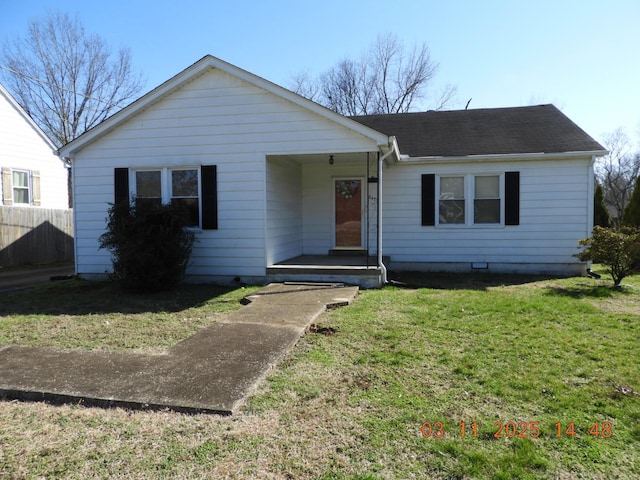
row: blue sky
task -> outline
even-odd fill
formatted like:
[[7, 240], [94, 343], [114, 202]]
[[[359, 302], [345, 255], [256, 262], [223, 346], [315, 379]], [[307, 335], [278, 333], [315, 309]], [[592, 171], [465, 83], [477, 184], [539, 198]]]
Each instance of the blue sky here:
[[0, 41], [25, 34], [29, 20], [44, 16], [49, 8], [78, 15], [88, 32], [100, 34], [114, 49], [126, 45], [132, 52], [134, 65], [146, 79], [145, 93], [207, 54], [211, 54], [280, 85], [287, 86], [294, 74], [307, 69], [314, 74], [321, 73], [345, 56], [357, 57], [381, 33], [394, 33], [408, 45], [426, 42], [440, 67], [435, 83], [438, 88], [449, 82], [457, 86], [458, 96], [453, 108], [463, 108], [471, 97], [470, 108], [513, 106], [552, 102], [596, 139], [622, 126], [634, 141], [640, 138], [640, 2], [636, 0], [414, 0], [340, 0], [304, 1], [276, 0], [194, 1], [138, 0], [99, 2], [71, 0], [0, 0]]

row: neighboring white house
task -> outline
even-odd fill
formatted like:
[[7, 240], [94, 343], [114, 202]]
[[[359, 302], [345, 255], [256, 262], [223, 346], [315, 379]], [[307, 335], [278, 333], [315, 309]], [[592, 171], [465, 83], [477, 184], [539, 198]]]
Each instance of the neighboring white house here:
[[4, 87], [0, 84], [0, 205], [22, 207], [40, 207], [52, 209], [67, 209], [69, 205], [68, 188], [68, 171], [63, 160], [55, 156], [56, 147]]
[[606, 151], [553, 106], [422, 113], [346, 118], [261, 78], [211, 56], [207, 56], [59, 150], [59, 156], [73, 161], [76, 273], [87, 278], [102, 278], [111, 268], [110, 252], [98, 248], [110, 202], [134, 196], [181, 202], [190, 206], [197, 239], [188, 273], [195, 280], [256, 283], [274, 280], [340, 280], [374, 287], [385, 281], [387, 268], [410, 269], [580, 274], [586, 268], [574, 256], [578, 241], [591, 233], [593, 212], [593, 161]]

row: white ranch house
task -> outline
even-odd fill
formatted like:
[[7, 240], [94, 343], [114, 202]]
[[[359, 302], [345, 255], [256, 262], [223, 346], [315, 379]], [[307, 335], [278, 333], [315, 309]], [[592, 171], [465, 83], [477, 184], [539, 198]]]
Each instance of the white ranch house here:
[[58, 155], [73, 162], [76, 272], [84, 278], [102, 278], [111, 268], [110, 252], [98, 249], [98, 238], [104, 231], [109, 203], [134, 196], [188, 204], [197, 239], [188, 273], [192, 281], [260, 283], [285, 280], [340, 281], [371, 287], [384, 284], [388, 270], [434, 270], [582, 274], [586, 267], [576, 259], [577, 241], [590, 235], [593, 221], [594, 159], [606, 153], [602, 147], [552, 105], [515, 108], [416, 113], [347, 118], [257, 76], [209, 55], [205, 57], [61, 149]]

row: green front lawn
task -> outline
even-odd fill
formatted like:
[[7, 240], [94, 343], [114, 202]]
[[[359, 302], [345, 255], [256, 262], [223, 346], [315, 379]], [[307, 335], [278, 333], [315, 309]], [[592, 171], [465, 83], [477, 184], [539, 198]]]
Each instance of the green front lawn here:
[[[327, 312], [280, 366], [276, 367], [240, 415], [228, 418], [204, 415], [189, 416], [166, 412], [134, 412], [11, 402], [0, 403], [0, 478], [198, 478], [373, 479], [381, 478], [494, 479], [640, 478], [640, 277], [627, 278], [622, 292], [610, 289], [611, 280], [573, 279], [548, 280], [507, 277], [433, 275], [405, 277], [409, 283], [429, 285], [425, 288], [387, 288], [362, 292], [352, 306]], [[36, 341], [15, 333], [20, 330], [55, 329], [57, 324], [108, 313], [116, 316], [132, 308], [147, 330], [165, 317], [215, 321], [215, 313], [231, 307], [242, 294], [236, 291], [207, 297], [206, 293], [179, 306], [166, 296], [164, 307], [139, 297], [111, 299], [118, 307], [90, 313], [92, 303], [106, 300], [88, 288], [80, 298], [86, 307], [73, 314], [71, 304], [56, 314], [53, 304], [79, 286], [75, 282], [39, 292], [41, 306], [31, 313], [5, 307], [5, 300], [24, 294], [0, 297], [0, 343], [48, 344], [45, 335]], [[55, 344], [104, 349], [100, 335], [87, 334], [87, 338]], [[147, 341], [133, 340], [123, 348], [148, 348]], [[168, 339], [149, 344], [163, 346]]]
[[0, 296], [0, 344], [110, 350], [132, 350], [160, 352], [191, 336], [200, 329], [215, 321], [217, 317], [241, 307], [240, 300], [255, 288], [233, 289], [209, 285], [184, 285], [172, 292], [162, 292], [151, 294], [134, 294], [122, 292], [115, 284], [106, 282], [64, 281], [36, 289]]

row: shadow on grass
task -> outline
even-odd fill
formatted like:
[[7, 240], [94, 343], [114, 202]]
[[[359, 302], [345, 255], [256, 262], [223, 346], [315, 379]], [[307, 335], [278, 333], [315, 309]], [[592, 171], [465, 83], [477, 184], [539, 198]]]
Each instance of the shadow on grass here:
[[391, 285], [403, 288], [425, 288], [451, 290], [478, 290], [483, 291], [492, 287], [521, 285], [548, 280], [556, 279], [565, 277], [550, 276], [548, 275], [530, 275], [504, 274], [477, 272], [461, 273], [430, 272], [392, 271], [387, 275]]
[[[79, 315], [117, 313], [129, 314], [142, 313], [177, 312], [201, 306], [234, 290], [234, 288], [211, 285], [196, 285], [184, 284], [173, 290], [158, 293], [136, 294], [125, 292], [112, 282], [93, 282], [81, 280], [69, 280], [12, 293], [3, 294], [0, 300], [0, 316], [11, 315]], [[220, 299], [221, 302], [234, 302], [228, 299]]]
[[602, 299], [609, 298], [620, 295], [633, 294], [633, 290], [625, 287], [615, 287], [611, 285], [595, 285], [593, 286], [580, 285], [576, 286], [551, 286], [545, 287], [547, 295], [567, 297], [578, 299], [588, 298], [597, 299]]

